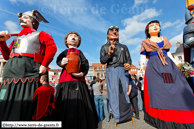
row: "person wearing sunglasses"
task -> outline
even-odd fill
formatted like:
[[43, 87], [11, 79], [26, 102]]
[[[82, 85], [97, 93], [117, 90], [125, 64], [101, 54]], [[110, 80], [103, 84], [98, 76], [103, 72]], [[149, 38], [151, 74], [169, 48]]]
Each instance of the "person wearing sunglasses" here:
[[126, 45], [119, 43], [119, 30], [118, 26], [111, 26], [108, 28], [107, 35], [107, 40], [108, 42], [101, 47], [100, 56], [100, 61], [103, 65], [107, 63], [106, 75], [106, 80], [108, 93], [108, 97], [110, 106], [109, 106], [112, 111], [114, 118], [115, 122], [118, 123], [127, 121], [131, 119], [132, 117], [131, 104], [129, 98], [126, 93], [128, 92], [129, 81], [128, 77], [129, 77], [128, 69], [129, 70], [132, 63], [132, 62], [129, 51]]

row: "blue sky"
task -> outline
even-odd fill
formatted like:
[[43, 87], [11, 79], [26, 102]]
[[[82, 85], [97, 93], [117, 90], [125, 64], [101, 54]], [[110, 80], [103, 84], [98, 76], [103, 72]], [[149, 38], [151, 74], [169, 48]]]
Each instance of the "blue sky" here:
[[[183, 33], [182, 32], [185, 25], [184, 15], [186, 10], [186, 0], [140, 0], [123, 0], [121, 1], [115, 0], [50, 0], [1, 0], [0, 9], [0, 16], [1, 14], [0, 22], [0, 31], [7, 30], [11, 33], [15, 33], [21, 31], [22, 28], [19, 25], [19, 20], [17, 16], [18, 12], [24, 13], [24, 12], [33, 10], [37, 10], [51, 23], [43, 23], [42, 21], [37, 31], [44, 31], [52, 35], [57, 46], [58, 50], [56, 54], [54, 59], [50, 65], [51, 68], [59, 68], [56, 64], [56, 58], [63, 50], [67, 49], [64, 43], [64, 38], [66, 34], [70, 31], [75, 31], [79, 33], [82, 38], [82, 42], [79, 48], [84, 53], [90, 64], [100, 62], [100, 49], [102, 45], [106, 43], [107, 31], [108, 27], [114, 25], [118, 26], [120, 28], [119, 33], [119, 37], [120, 43], [127, 45], [131, 55], [133, 64], [138, 66], [138, 62], [140, 58], [140, 48], [142, 40], [145, 39], [144, 29], [147, 23], [151, 20], [159, 20], [162, 26], [161, 31], [162, 35], [168, 38], [172, 45], [171, 52], [174, 52], [176, 48], [176, 42], [182, 42]], [[13, 39], [13, 37], [7, 41], [7, 45], [9, 45]]]

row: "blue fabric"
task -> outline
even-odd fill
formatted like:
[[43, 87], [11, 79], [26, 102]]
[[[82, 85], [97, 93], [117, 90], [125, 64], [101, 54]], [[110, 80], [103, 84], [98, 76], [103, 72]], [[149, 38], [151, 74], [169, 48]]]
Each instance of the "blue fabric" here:
[[137, 96], [137, 89], [136, 84], [134, 79], [131, 79], [131, 81], [129, 81], [129, 85], [133, 85], [132, 86], [131, 92], [135, 93]]
[[[167, 56], [166, 55], [166, 60], [168, 64], [168, 65], [163, 66], [160, 59], [159, 60], [159, 56], [151, 56], [147, 65], [146, 73], [148, 88], [148, 90], [150, 98], [150, 104], [152, 108], [164, 109], [179, 110], [194, 110], [194, 99], [193, 92], [187, 81], [178, 68], [171, 59]], [[162, 73], [169, 73], [171, 74], [174, 81], [174, 83], [164, 83], [164, 81], [162, 77]]]
[[[191, 77], [190, 81], [190, 85], [194, 93], [194, 77]], [[191, 63], [194, 68], [194, 62]]]
[[141, 91], [140, 90], [136, 90], [138, 91], [137, 97], [138, 109], [141, 110], [143, 109], [143, 103], [141, 95]]
[[98, 120], [101, 121], [104, 119], [103, 114], [103, 104], [102, 95], [94, 95], [94, 100], [97, 113], [98, 117]]
[[109, 102], [108, 97], [109, 96], [102, 95], [103, 102], [104, 112], [105, 117], [107, 122], [111, 121], [110, 120], [110, 115], [108, 105], [109, 107], [108, 100]]
[[[112, 111], [114, 118], [114, 119], [116, 123], [121, 122], [127, 121], [128, 120], [123, 120], [127, 115], [129, 120], [131, 115], [131, 111], [130, 107], [131, 107], [129, 98], [126, 94], [128, 90], [129, 80], [129, 75], [128, 71], [126, 71], [125, 72], [124, 67], [119, 67], [113, 68], [115, 67], [110, 67], [106, 69], [106, 74], [107, 80], [106, 78], [107, 87], [109, 102], [109, 106]], [[124, 100], [118, 100], [120, 99], [119, 88], [119, 78], [122, 84], [122, 88], [123, 92]], [[125, 107], [125, 110], [123, 111], [121, 111], [120, 106]]]
[[[145, 50], [140, 53], [143, 55], [147, 55], [145, 54], [149, 55], [149, 57], [155, 56], [158, 55], [157, 51], [150, 52], [146, 52]], [[164, 43], [163, 41], [160, 42], [156, 44], [159, 46], [159, 48], [163, 47]], [[164, 49], [162, 50], [164, 55], [167, 55], [167, 52], [170, 50], [168, 49], [169, 50]]]

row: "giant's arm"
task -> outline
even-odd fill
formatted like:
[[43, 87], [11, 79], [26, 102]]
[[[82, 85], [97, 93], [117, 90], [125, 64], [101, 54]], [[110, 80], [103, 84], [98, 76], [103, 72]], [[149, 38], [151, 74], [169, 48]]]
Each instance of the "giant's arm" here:
[[132, 63], [131, 57], [128, 49], [126, 45], [125, 47], [125, 51], [126, 59], [127, 62], [125, 62], [131, 65]]
[[47, 67], [53, 59], [54, 56], [57, 50], [57, 47], [51, 35], [45, 32], [41, 31], [39, 35], [40, 43], [41, 41], [41, 47], [42, 45], [45, 49], [43, 50], [45, 51], [40, 53], [44, 54], [44, 58], [41, 65]]
[[88, 72], [89, 68], [89, 62], [88, 61], [82, 52], [83, 51], [78, 50], [80, 51], [81, 63], [81, 73], [82, 71], [84, 73], [84, 77]]
[[104, 46], [101, 47], [100, 56], [100, 60], [101, 64], [106, 64], [111, 57], [111, 56], [108, 55], [108, 52], [106, 52]]
[[14, 41], [13, 40], [9, 48], [7, 47], [9, 46], [7, 46], [5, 41], [0, 41], [0, 50], [4, 59], [7, 60], [9, 59], [9, 56], [11, 52], [13, 44]]

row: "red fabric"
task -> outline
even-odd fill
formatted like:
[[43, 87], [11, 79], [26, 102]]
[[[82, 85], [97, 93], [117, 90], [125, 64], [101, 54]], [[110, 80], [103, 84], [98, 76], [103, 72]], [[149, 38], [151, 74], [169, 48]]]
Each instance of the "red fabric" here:
[[[45, 66], [46, 67], [48, 66], [53, 59], [54, 56], [57, 50], [57, 47], [51, 35], [45, 32], [41, 31], [39, 35], [39, 39], [41, 43], [41, 47], [40, 54], [44, 56], [44, 58], [41, 65]], [[2, 49], [0, 49], [5, 60], [8, 60], [9, 58], [10, 53], [12, 49], [13, 44], [13, 40], [9, 48], [7, 47], [6, 42], [2, 42], [1, 40], [0, 44], [0, 48]], [[18, 36], [27, 35], [29, 33], [31, 33], [35, 31], [37, 31], [32, 28], [24, 28], [18, 35]]]
[[[85, 78], [84, 77], [80, 78], [76, 78], [71, 75], [72, 74], [67, 73], [67, 72], [65, 69], [61, 74], [59, 81], [59, 83], [60, 83], [68, 81], [80, 81], [85, 82]], [[75, 48], [69, 48], [67, 54], [68, 56], [68, 53], [73, 52], [79, 53], [77, 54], [80, 56], [79, 50]]]
[[[173, 110], [161, 109], [151, 108], [150, 105], [150, 97], [148, 91], [148, 87], [147, 82], [146, 73], [145, 71], [144, 86], [144, 98], [145, 112], [147, 112], [151, 117], [160, 119], [160, 120], [164, 121], [173, 122], [189, 124], [190, 123], [194, 123], [194, 111], [182, 110]], [[178, 101], [177, 99], [176, 101]]]
[[57, 47], [51, 35], [45, 32], [41, 31], [39, 35], [39, 37], [41, 44], [41, 49], [40, 54], [45, 56], [44, 57], [44, 58], [41, 65], [45, 66], [47, 67], [53, 59], [54, 56], [57, 50]]
[[37, 107], [37, 109], [35, 117], [33, 115], [32, 119], [35, 120], [33, 119], [37, 120], [43, 117], [44, 116], [46, 117], [49, 112], [50, 116], [52, 112], [52, 110], [49, 110], [48, 107], [50, 104], [52, 107], [52, 109], [55, 109], [55, 103], [54, 105], [55, 100], [53, 97], [53, 101], [54, 99], [53, 103], [50, 103], [51, 93], [54, 97], [54, 88], [51, 86], [42, 86], [38, 88], [37, 88], [34, 93], [33, 95], [33, 99], [32, 97], [33, 100], [38, 94]]
[[23, 28], [18, 35], [18, 36], [27, 35], [29, 33], [35, 32], [36, 30], [32, 28]]
[[39, 77], [38, 79], [35, 79], [34, 77], [30, 80], [27, 76], [23, 82], [22, 78], [20, 78], [17, 80], [14, 79], [16, 78], [10, 79], [12, 80], [6, 79], [8, 80], [3, 80], [2, 84], [6, 85], [6, 83], [11, 84], [9, 83], [13, 83], [12, 82], [16, 84], [16, 82], [17, 84], [20, 79], [22, 83], [25, 83], [26, 81], [30, 82], [30, 83], [34, 81], [37, 82], [39, 81]]
[[7, 60], [9, 59], [9, 56], [12, 49], [13, 43], [15, 41], [12, 41], [9, 48], [7, 47], [9, 46], [7, 46], [5, 41], [0, 41], [0, 50], [4, 59]]

